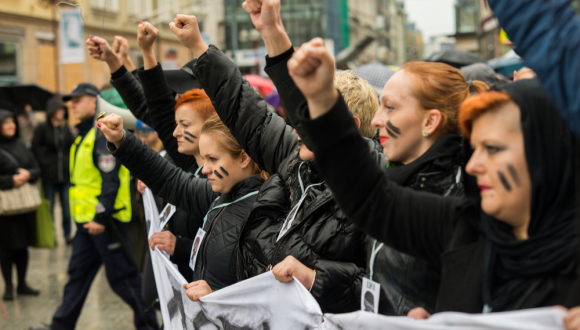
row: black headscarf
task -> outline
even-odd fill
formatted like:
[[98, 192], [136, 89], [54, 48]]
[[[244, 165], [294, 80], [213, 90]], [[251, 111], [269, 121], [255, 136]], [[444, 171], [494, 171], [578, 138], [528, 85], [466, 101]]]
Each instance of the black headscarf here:
[[504, 86], [504, 91], [508, 93], [521, 109], [521, 124], [524, 140], [525, 154], [531, 180], [532, 197], [531, 204], [531, 218], [528, 231], [529, 239], [521, 241], [515, 240], [511, 226], [482, 213], [481, 227], [487, 239], [485, 262], [485, 276], [483, 290], [484, 302], [495, 310], [505, 310], [509, 308], [518, 308], [513, 305], [523, 298], [528, 290], [544, 278], [558, 273], [575, 261], [578, 241], [575, 218], [574, 138], [568, 127], [541, 87], [537, 80], [522, 80]]
[[10, 138], [8, 138], [0, 134], [0, 143], [8, 143], [17, 139], [18, 137], [18, 125], [16, 120], [15, 118], [15, 114], [8, 110], [2, 109], [0, 109], [0, 123], [7, 118], [12, 117], [15, 119], [15, 121], [17, 128], [16, 132], [14, 136]]

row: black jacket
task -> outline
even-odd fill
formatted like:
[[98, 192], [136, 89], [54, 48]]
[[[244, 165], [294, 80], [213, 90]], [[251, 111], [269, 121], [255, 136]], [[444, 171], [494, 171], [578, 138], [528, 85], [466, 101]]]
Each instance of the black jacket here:
[[57, 110], [61, 108], [66, 108], [62, 102], [58, 101], [51, 101], [47, 110], [47, 121], [41, 124], [36, 127], [31, 145], [31, 150], [41, 168], [41, 175], [43, 184], [47, 184], [70, 183], [70, 177], [69, 166], [70, 150], [71, 146], [74, 142], [74, 138], [67, 123], [62, 127], [55, 127], [50, 120], [50, 116]]
[[[238, 259], [238, 278], [242, 280], [263, 273], [290, 254], [308, 267], [316, 269], [317, 274], [311, 291], [324, 312], [345, 312], [357, 310], [360, 305], [352, 299], [357, 288], [353, 287], [356, 278], [362, 276], [366, 262], [365, 257], [364, 235], [349, 222], [334, 200], [331, 192], [324, 183], [308, 190], [306, 199], [288, 232], [276, 243], [276, 239], [291, 208], [291, 195], [299, 189], [298, 169], [301, 179], [311, 184], [322, 182], [313, 162], [305, 162], [301, 170], [298, 154], [297, 136], [282, 118], [268, 111], [266, 103], [244, 79], [235, 65], [217, 47], [211, 46], [193, 66], [193, 72], [210, 98], [218, 114], [250, 157], [263, 169], [272, 175], [263, 185], [257, 200], [244, 222], [240, 242], [240, 251]], [[374, 142], [368, 140], [365, 150], [385, 166], [384, 158], [375, 148]]]
[[125, 136], [121, 145], [117, 150], [114, 145], [109, 143], [108, 147], [119, 160], [125, 166], [159, 196], [190, 214], [195, 218], [203, 218], [207, 215], [207, 221], [204, 226], [206, 233], [199, 251], [192, 281], [205, 280], [213, 290], [218, 290], [237, 282], [236, 271], [236, 259], [240, 229], [243, 219], [256, 199], [255, 194], [225, 207], [212, 210], [219, 205], [233, 202], [250, 193], [258, 191], [263, 181], [258, 175], [252, 176], [236, 184], [229, 193], [221, 194], [213, 191], [208, 180], [195, 178], [193, 174], [184, 171], [172, 165], [132, 135], [125, 131]]
[[[135, 74], [130, 72], [123, 66], [112, 75], [111, 83], [118, 91], [128, 108], [137, 118], [156, 130], [171, 161], [178, 167], [191, 173], [197, 173], [198, 178], [206, 178], [198, 169], [195, 157], [179, 153], [177, 141], [172, 135], [176, 125], [174, 109], [176, 103], [172, 93], [168, 86], [160, 65], [150, 70], [137, 70]], [[171, 260], [178, 265], [181, 274], [189, 281], [193, 281], [193, 273], [189, 265], [189, 258], [197, 231], [202, 225], [203, 218], [195, 217], [182, 209], [178, 208], [168, 224], [168, 228], [176, 237], [176, 245]], [[138, 77], [142, 77], [142, 86]]]
[[[468, 198], [443, 197], [438, 195], [419, 192], [399, 186], [388, 179], [383, 170], [377, 167], [373, 160], [364, 150], [364, 143], [350, 117], [343, 99], [341, 97], [328, 114], [311, 121], [305, 107], [301, 109], [302, 124], [314, 145], [318, 165], [342, 208], [357, 226], [373, 237], [398, 250], [436, 265], [442, 274], [435, 311], [455, 311], [473, 313], [482, 313], [484, 306], [483, 291], [484, 273], [484, 253], [487, 238], [482, 233], [480, 225], [481, 213], [478, 205]], [[541, 277], [540, 281], [503, 310], [508, 310], [558, 305], [570, 308], [580, 304], [580, 273], [577, 261], [573, 261], [567, 266]], [[543, 125], [549, 125], [558, 120], [557, 115], [551, 114]], [[535, 159], [540, 162], [556, 161], [556, 156], [552, 158]], [[525, 153], [540, 145], [528, 145]], [[352, 164], [348, 167], [336, 165], [341, 162]], [[528, 162], [528, 166], [533, 170], [535, 163]], [[352, 176], [353, 171], [366, 175]], [[559, 127], [566, 130], [563, 122]], [[544, 189], [551, 187], [545, 184]]]

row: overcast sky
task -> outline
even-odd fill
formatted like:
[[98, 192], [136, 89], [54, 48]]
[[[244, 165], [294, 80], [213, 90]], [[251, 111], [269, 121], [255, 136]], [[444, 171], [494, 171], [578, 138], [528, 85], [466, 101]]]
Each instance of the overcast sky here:
[[404, 0], [406, 11], [408, 15], [408, 20], [414, 22], [418, 28], [422, 31], [424, 39], [427, 42], [431, 36], [444, 35], [450, 35], [455, 33], [455, 19], [454, 8], [455, 0]]

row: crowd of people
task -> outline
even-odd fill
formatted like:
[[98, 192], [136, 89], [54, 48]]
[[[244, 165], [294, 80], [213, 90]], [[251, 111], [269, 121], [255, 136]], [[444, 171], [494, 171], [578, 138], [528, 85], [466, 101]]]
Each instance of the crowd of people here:
[[[563, 323], [568, 330], [580, 330], [580, 275], [576, 155], [577, 99], [570, 83], [563, 88], [561, 82], [577, 80], [577, 72], [560, 69], [560, 57], [575, 63], [579, 42], [558, 43], [557, 33], [576, 33], [568, 40], [580, 40], [580, 20], [565, 0], [530, 1], [525, 5], [496, 0], [488, 1], [530, 68], [516, 73], [512, 83], [501, 82], [490, 67], [478, 63], [460, 70], [443, 63], [411, 62], [404, 64], [388, 81], [380, 93], [350, 70], [336, 72], [333, 59], [320, 37], [295, 48], [283, 27], [279, 0], [246, 0], [242, 5], [262, 37], [268, 53], [265, 70], [278, 91], [286, 119], [276, 115], [221, 49], [203, 42], [196, 17], [179, 14], [168, 26], [195, 58], [180, 70], [164, 71], [156, 58], [153, 46], [159, 31], [148, 22], [140, 22], [136, 34], [145, 65], [137, 70], [126, 54], [127, 40], [117, 36], [112, 46], [103, 38], [92, 36], [85, 42], [92, 57], [109, 65], [112, 86], [143, 128], [125, 131], [121, 115], [97, 116], [98, 89], [90, 84], [79, 84], [70, 94], [47, 104], [47, 122], [37, 127], [29, 150], [17, 137], [15, 115], [0, 109], [0, 189], [12, 189], [41, 178], [45, 195], [52, 205], [58, 192], [62, 206], [64, 236], [73, 249], [62, 305], [57, 310], [48, 329], [73, 329], [98, 268], [104, 263], [111, 288], [133, 308], [137, 329], [158, 329], [153, 309], [157, 296], [151, 262], [146, 256], [141, 276], [128, 248], [127, 225], [132, 216], [131, 177], [140, 193], [149, 187], [161, 205], [169, 203], [178, 208], [164, 231], [153, 234], [147, 244], [168, 254], [186, 280], [187, 296], [193, 301], [243, 280], [271, 271], [279, 282], [298, 281], [313, 295], [324, 313], [345, 313], [362, 310], [381, 314], [425, 319], [438, 312], [488, 313], [551, 306], [569, 309]], [[27, 247], [34, 243], [34, 212], [0, 217], [0, 259], [6, 286], [5, 300], [13, 300], [12, 263], [18, 268], [18, 294], [40, 294], [26, 285]], [[80, 120], [75, 138], [66, 122], [69, 99], [74, 117]], [[370, 284], [378, 290], [378, 305], [365, 298]], [[559, 28], [547, 21], [545, 12], [553, 13], [552, 23], [570, 24]], [[77, 225], [75, 239], [71, 239], [71, 217]]]

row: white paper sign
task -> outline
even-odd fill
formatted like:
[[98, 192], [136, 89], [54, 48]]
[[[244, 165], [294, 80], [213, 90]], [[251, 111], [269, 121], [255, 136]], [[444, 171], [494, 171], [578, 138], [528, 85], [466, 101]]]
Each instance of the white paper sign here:
[[159, 215], [159, 220], [160, 224], [158, 230], [159, 231], [163, 231], [163, 230], [167, 223], [169, 221], [176, 211], [176, 207], [175, 206], [171, 204], [167, 204]]
[[61, 59], [61, 64], [80, 63], [85, 62], [85, 50], [83, 25], [83, 21], [80, 9], [63, 9], [59, 11], [61, 15], [59, 23], [59, 39]]
[[200, 248], [206, 233], [202, 228], [199, 228], [193, 243], [192, 248], [190, 255], [190, 258], [189, 265], [193, 272], [194, 270], [195, 272], [195, 268], [197, 257]]
[[378, 312], [379, 301], [380, 293], [380, 284], [370, 280], [365, 277], [363, 277], [361, 297], [361, 311], [371, 312], [377, 314]]
[[322, 329], [328, 330], [351, 329], [359, 329], [420, 330], [488, 330], [492, 329], [513, 330], [564, 330], [563, 321], [566, 312], [557, 308], [551, 307], [516, 311], [485, 314], [472, 314], [449, 312], [435, 314], [426, 320], [415, 320], [407, 317], [385, 316], [361, 311], [345, 314], [325, 314]]

